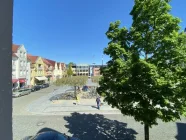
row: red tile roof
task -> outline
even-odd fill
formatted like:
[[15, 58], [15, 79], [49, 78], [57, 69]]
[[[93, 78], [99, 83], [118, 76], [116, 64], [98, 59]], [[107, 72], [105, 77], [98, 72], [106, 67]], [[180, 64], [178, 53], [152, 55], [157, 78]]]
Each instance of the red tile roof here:
[[12, 44], [12, 51], [13, 53], [17, 53], [17, 51], [20, 46], [21, 45], [18, 45]]
[[54, 68], [55, 66], [55, 64], [56, 62], [52, 60], [46, 59], [44, 60], [47, 60]]
[[32, 60], [30, 59], [28, 53], [27, 56], [27, 60], [31, 60], [30, 61]]
[[14, 53], [12, 53], [12, 57], [19, 57]]
[[35, 63], [38, 57], [39, 56], [33, 56], [28, 54], [27, 57], [32, 63]]
[[45, 59], [43, 58], [42, 57], [43, 62], [48, 65], [51, 65], [51, 63]]

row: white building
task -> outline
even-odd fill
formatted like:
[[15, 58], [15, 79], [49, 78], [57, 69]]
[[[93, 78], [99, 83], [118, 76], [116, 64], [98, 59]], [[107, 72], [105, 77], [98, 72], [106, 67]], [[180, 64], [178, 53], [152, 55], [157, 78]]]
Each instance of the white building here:
[[62, 64], [61, 63], [57, 63], [56, 61], [54, 69], [53, 74], [55, 78], [55, 80], [62, 78], [63, 73], [62, 68]]
[[14, 88], [18, 88], [19, 84], [18, 75], [18, 56], [16, 54], [12, 53], [12, 87]]
[[[30, 80], [29, 81], [30, 77], [29, 79], [30, 75], [30, 63], [27, 62], [27, 52], [24, 46], [25, 45], [17, 45], [13, 44], [12, 47], [12, 53], [16, 55], [18, 59], [16, 60], [16, 64], [17, 64], [15, 72], [17, 77], [16, 78], [17, 82], [16, 83], [18, 86], [18, 87], [22, 88], [20, 87], [27, 86], [29, 84]], [[16, 59], [14, 58], [13, 58], [11, 59]], [[15, 85], [15, 83], [13, 84]]]
[[79, 76], [88, 76], [89, 74], [89, 65], [87, 64], [78, 64], [74, 66], [72, 66], [73, 70], [73, 73], [75, 70], [76, 75]]
[[28, 57], [27, 55], [27, 62], [26, 75], [26, 85], [29, 85], [27, 86], [31, 85], [31, 61]]

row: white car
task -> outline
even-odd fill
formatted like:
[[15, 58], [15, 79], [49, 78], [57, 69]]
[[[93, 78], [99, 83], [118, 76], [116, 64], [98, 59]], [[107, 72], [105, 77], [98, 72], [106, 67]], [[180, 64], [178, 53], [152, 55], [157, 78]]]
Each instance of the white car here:
[[15, 92], [13, 92], [13, 97], [18, 97], [26, 95], [31, 93], [31, 89], [21, 89]]

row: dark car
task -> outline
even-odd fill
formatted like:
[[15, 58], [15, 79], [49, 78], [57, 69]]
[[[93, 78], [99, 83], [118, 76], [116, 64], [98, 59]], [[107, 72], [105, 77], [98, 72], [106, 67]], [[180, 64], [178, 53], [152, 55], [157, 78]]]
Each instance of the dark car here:
[[82, 90], [84, 91], [88, 91], [88, 86], [83, 86]]
[[44, 88], [46, 88], [50, 86], [48, 85], [50, 84], [46, 83], [41, 86]]
[[37, 91], [41, 89], [41, 86], [37, 85], [35, 86], [31, 89], [32, 93], [33, 91]]
[[70, 137], [64, 134], [53, 131], [48, 131], [44, 132], [41, 132], [37, 134], [34, 136], [30, 136], [26, 137], [23, 139], [21, 140], [79, 140], [79, 139], [72, 137]]

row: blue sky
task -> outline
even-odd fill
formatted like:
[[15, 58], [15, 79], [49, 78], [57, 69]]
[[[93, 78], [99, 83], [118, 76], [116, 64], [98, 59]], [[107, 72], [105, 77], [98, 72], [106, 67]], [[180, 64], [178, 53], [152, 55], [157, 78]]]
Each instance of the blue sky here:
[[[121, 20], [123, 26], [130, 27], [132, 20], [131, 16], [129, 14], [132, 8], [133, 4], [133, 0], [29, 0], [31, 1], [23, 0], [14, 0], [13, 35], [13, 43], [18, 44], [24, 44], [28, 52], [33, 55], [36, 55], [61, 62], [65, 62], [84, 63], [93, 64], [91, 63], [101, 64], [102, 60], [103, 48], [107, 46], [108, 41], [105, 34], [109, 26], [110, 22], [113, 22], [117, 20]], [[185, 0], [174, 0], [171, 2], [172, 10], [172, 14], [182, 19], [182, 23], [180, 24], [182, 28], [186, 27], [186, 10], [185, 6], [186, 4]], [[108, 56], [103, 55], [104, 63], [109, 60]]]

